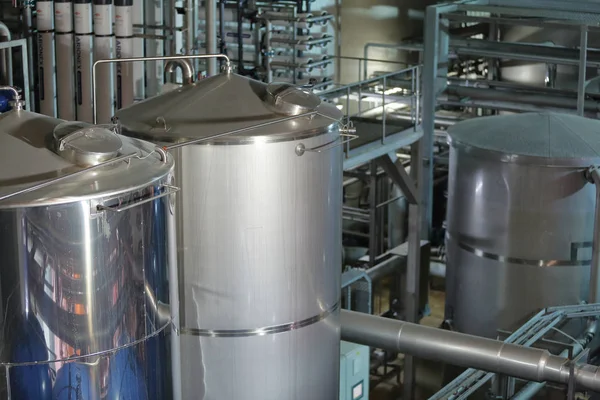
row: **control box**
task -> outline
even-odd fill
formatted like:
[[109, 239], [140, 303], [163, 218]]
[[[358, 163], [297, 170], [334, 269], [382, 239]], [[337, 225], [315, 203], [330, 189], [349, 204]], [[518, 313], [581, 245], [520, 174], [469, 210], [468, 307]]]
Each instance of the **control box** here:
[[368, 346], [360, 345], [342, 341], [340, 348], [341, 352], [340, 357], [340, 400], [368, 400], [369, 396], [370, 360], [370, 350]]

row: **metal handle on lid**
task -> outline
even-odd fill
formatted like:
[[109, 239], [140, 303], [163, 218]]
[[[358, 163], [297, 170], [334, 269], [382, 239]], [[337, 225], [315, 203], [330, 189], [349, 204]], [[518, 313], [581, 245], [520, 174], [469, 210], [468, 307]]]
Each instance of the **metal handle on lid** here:
[[338, 146], [342, 146], [350, 142], [359, 138], [356, 134], [356, 130], [351, 121], [340, 129], [340, 136], [333, 141], [320, 146], [308, 149], [305, 145], [301, 143], [297, 145], [295, 151], [298, 156], [302, 156], [307, 152], [312, 152], [321, 153], [332, 149]]
[[162, 185], [163, 190], [162, 193], [145, 199], [140, 201], [135, 202], [122, 206], [109, 207], [102, 205], [97, 205], [96, 210], [101, 212], [106, 211], [118, 213], [132, 209], [139, 206], [153, 201], [176, 193], [181, 190], [179, 187], [168, 185]]

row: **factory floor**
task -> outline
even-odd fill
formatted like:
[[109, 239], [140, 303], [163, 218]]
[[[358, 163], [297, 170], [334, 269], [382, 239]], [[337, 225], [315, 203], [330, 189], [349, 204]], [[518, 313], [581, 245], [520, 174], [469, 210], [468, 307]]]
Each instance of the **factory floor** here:
[[[417, 363], [417, 372], [415, 400], [427, 399], [442, 387], [442, 369], [440, 363], [419, 360]], [[402, 398], [402, 387], [397, 382], [395, 375], [379, 383], [370, 393], [369, 400], [397, 400]], [[429, 304], [431, 311], [430, 315], [422, 319], [421, 324], [434, 327], [439, 327], [443, 321], [444, 312], [445, 296], [444, 292], [431, 290], [429, 298]], [[403, 356], [401, 354], [394, 364], [401, 365]], [[381, 368], [380, 374], [385, 373]]]

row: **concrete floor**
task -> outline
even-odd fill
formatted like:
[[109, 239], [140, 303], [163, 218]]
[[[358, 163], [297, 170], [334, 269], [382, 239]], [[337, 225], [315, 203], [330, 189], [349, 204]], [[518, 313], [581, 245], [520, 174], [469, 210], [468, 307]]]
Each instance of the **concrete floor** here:
[[[416, 395], [414, 400], [419, 400], [426, 399], [438, 391], [442, 386], [442, 375], [443, 371], [441, 363], [418, 360], [417, 365], [417, 386]], [[421, 324], [438, 328], [442, 324], [444, 315], [445, 293], [438, 291], [430, 291], [429, 302], [431, 314], [422, 320]], [[376, 386], [370, 393], [369, 400], [396, 400], [401, 399], [402, 393], [402, 387], [397, 384], [396, 377], [392, 377]], [[403, 357], [401, 354], [395, 363], [401, 366]]]

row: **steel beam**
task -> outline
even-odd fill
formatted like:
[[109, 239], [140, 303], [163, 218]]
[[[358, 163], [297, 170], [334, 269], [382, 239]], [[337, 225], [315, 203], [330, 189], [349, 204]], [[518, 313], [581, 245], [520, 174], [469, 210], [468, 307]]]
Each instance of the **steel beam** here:
[[390, 159], [389, 155], [383, 155], [374, 160], [388, 175], [392, 180], [402, 191], [404, 195], [411, 204], [418, 204], [418, 195], [416, 187], [413, 180], [409, 176], [403, 166], [398, 166]]

